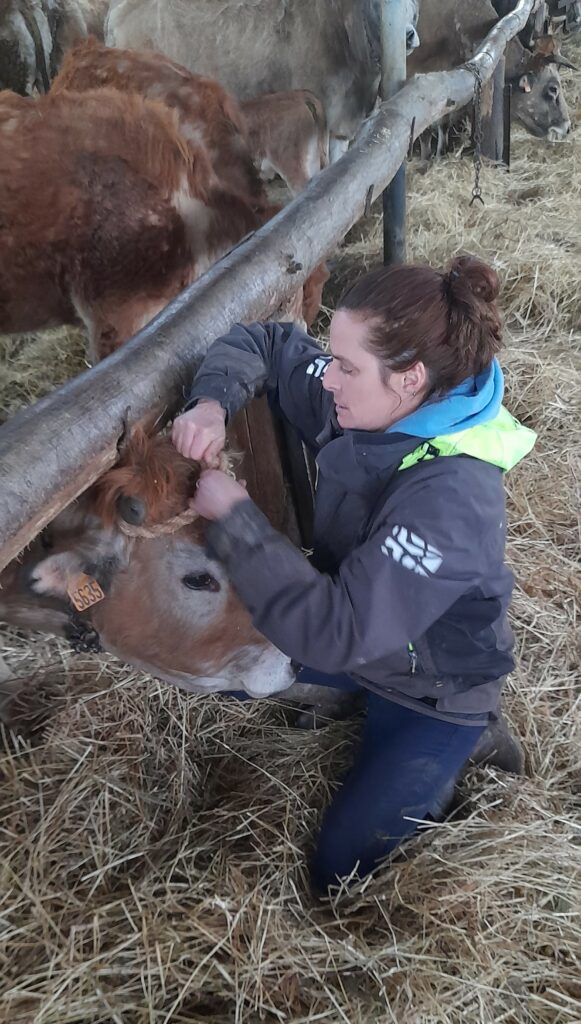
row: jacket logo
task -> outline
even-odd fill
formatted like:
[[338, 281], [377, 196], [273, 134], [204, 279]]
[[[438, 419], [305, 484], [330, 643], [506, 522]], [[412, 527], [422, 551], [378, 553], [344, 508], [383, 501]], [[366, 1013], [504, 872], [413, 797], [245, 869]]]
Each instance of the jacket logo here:
[[443, 557], [440, 551], [406, 528], [401, 526], [394, 526], [390, 534], [385, 540], [381, 548], [383, 554], [415, 573], [425, 577], [435, 573], [443, 562]]
[[330, 361], [330, 357], [317, 357], [313, 362], [309, 364], [306, 370], [306, 374], [319, 378], [324, 375]]

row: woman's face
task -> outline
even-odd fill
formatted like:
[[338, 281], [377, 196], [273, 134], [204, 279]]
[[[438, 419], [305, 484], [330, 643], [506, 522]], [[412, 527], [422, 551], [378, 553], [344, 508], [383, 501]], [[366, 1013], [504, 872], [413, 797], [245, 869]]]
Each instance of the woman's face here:
[[339, 425], [345, 429], [377, 431], [384, 430], [411, 412], [421, 404], [426, 382], [425, 368], [421, 362], [403, 373], [391, 372], [386, 376], [377, 357], [365, 348], [370, 324], [350, 311], [339, 310], [332, 318], [330, 328], [330, 351], [333, 357], [324, 374], [322, 386], [333, 395]]

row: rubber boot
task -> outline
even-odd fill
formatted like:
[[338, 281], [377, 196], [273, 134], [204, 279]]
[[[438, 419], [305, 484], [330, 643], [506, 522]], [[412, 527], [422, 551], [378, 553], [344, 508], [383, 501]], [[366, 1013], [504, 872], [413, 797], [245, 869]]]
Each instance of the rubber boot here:
[[519, 740], [511, 731], [507, 721], [501, 711], [499, 710], [492, 714], [489, 724], [482, 734], [470, 758], [471, 763], [478, 765], [487, 765], [518, 775], [522, 775], [524, 770], [524, 752]]

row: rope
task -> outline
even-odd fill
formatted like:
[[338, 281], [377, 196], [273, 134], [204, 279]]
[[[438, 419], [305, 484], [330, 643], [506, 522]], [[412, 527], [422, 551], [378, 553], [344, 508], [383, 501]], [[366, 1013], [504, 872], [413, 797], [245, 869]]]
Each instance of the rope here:
[[[122, 533], [129, 537], [151, 539], [160, 536], [172, 534], [199, 518], [199, 514], [193, 508], [188, 508], [163, 523], [156, 524], [148, 527], [129, 524], [124, 520], [119, 520], [118, 525]], [[216, 468], [225, 473], [232, 478], [237, 479], [231, 467], [231, 461], [223, 451], [219, 456]]]
[[130, 537], [144, 538], [151, 539], [158, 536], [171, 534], [177, 531], [183, 527], [193, 522], [198, 518], [198, 513], [193, 509], [189, 508], [172, 517], [164, 523], [157, 524], [151, 527], [132, 525], [123, 520], [119, 520], [118, 524], [121, 532]]

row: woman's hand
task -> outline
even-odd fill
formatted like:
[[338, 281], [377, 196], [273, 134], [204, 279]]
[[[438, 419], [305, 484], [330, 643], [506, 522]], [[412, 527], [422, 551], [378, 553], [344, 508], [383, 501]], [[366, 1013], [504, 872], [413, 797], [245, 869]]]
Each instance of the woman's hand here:
[[219, 520], [226, 517], [235, 505], [240, 502], [248, 499], [248, 495], [244, 485], [234, 480], [221, 471], [210, 469], [202, 472], [197, 484], [195, 497], [190, 501], [190, 506], [202, 517], [209, 520]]
[[172, 430], [172, 441], [177, 450], [186, 458], [199, 461], [209, 467], [216, 467], [219, 463], [219, 458], [224, 448], [226, 436], [225, 427], [226, 412], [217, 401], [201, 399], [195, 407], [175, 419]]

